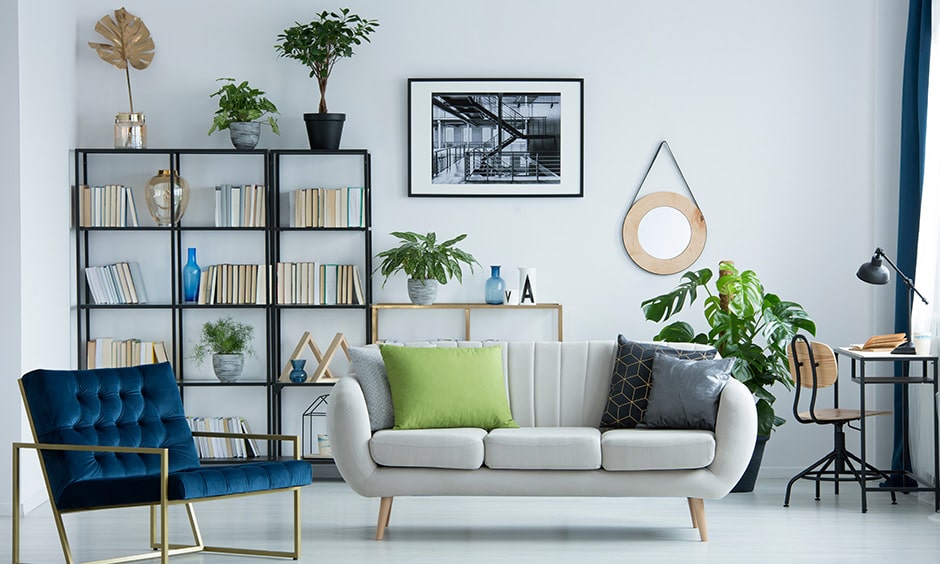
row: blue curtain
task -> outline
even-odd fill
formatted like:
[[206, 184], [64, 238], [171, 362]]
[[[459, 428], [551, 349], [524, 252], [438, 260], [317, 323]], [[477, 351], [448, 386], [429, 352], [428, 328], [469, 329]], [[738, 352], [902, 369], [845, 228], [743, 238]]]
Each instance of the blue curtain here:
[[[903, 77], [900, 161], [897, 267], [912, 279], [915, 279], [918, 234], [924, 170], [924, 161], [930, 45], [931, 39], [931, 0], [910, 0]], [[894, 392], [894, 450], [892, 460], [892, 470], [910, 470], [910, 457], [902, 433], [902, 386], [896, 384]], [[896, 283], [895, 332], [907, 332], [910, 313], [908, 291], [904, 284]]]

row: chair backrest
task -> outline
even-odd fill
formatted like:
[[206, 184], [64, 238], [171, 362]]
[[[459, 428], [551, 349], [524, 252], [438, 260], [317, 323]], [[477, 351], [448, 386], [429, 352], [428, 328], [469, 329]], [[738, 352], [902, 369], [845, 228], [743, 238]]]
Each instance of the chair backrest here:
[[822, 389], [835, 384], [838, 378], [838, 369], [836, 360], [833, 350], [826, 344], [819, 342], [810, 342], [800, 334], [792, 339], [787, 351], [790, 372], [795, 384], [802, 387]]
[[[178, 387], [170, 363], [125, 368], [84, 370], [34, 370], [20, 378], [20, 388], [27, 410], [35, 442], [42, 443], [166, 448], [169, 452], [169, 468], [170, 472], [198, 467], [199, 462], [192, 435], [186, 420]], [[56, 502], [70, 484], [91, 480], [159, 474], [161, 462], [157, 456], [126, 453], [43, 451], [43, 463], [50, 490]]]

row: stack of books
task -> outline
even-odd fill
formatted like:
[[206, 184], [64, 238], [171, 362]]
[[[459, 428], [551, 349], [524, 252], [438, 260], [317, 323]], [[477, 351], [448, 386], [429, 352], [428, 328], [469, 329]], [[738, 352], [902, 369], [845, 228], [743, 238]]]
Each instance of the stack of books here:
[[365, 303], [362, 281], [357, 266], [348, 264], [319, 264], [315, 262], [283, 262], [277, 264], [276, 304], [323, 305], [360, 305]]
[[266, 227], [265, 215], [267, 210], [265, 186], [249, 184], [243, 185], [224, 185], [215, 186], [215, 227]]
[[87, 283], [90, 290], [95, 304], [143, 304], [148, 303], [148, 299], [139, 265], [136, 261], [131, 261], [99, 266], [88, 267], [84, 269]]
[[79, 221], [81, 227], [139, 227], [138, 218], [132, 189], [128, 186], [118, 185], [92, 186], [83, 185], [79, 187], [80, 216]]
[[249, 264], [218, 264], [209, 266], [201, 271], [197, 299], [197, 304], [214, 305], [223, 304], [228, 305], [263, 304], [267, 302], [267, 290], [268, 269], [265, 265]]
[[[204, 437], [194, 436], [198, 457], [208, 459], [247, 458], [259, 457], [260, 452], [254, 439], [245, 439], [214, 437]], [[196, 417], [186, 416], [191, 431], [238, 433], [251, 434], [250, 429], [246, 420], [241, 417]]]
[[86, 368], [90, 369], [101, 368], [116, 368], [164, 362], [169, 361], [164, 341], [147, 341], [136, 339], [117, 340], [110, 337], [101, 337], [92, 340], [88, 340], [86, 344]]
[[349, 187], [336, 189], [318, 188], [301, 189], [290, 192], [290, 227], [337, 228], [359, 228], [365, 226], [364, 191], [363, 187]]

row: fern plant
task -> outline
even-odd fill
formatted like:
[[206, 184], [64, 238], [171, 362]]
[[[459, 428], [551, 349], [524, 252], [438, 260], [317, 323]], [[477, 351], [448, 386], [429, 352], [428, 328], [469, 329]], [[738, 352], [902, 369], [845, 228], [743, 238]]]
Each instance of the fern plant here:
[[385, 277], [384, 286], [390, 276], [399, 271], [405, 272], [410, 278], [417, 280], [436, 280], [441, 284], [446, 284], [452, 277], [462, 283], [462, 264], [468, 265], [472, 274], [474, 265], [480, 265], [471, 254], [456, 247], [456, 243], [464, 240], [468, 234], [463, 234], [438, 244], [436, 233], [430, 232], [425, 235], [412, 232], [392, 232], [391, 234], [403, 242], [398, 246], [379, 253], [375, 257], [381, 259], [381, 263], [377, 270]]
[[251, 356], [255, 355], [251, 344], [254, 328], [250, 325], [236, 321], [230, 316], [211, 322], [207, 322], [203, 324], [199, 341], [194, 345], [191, 356], [198, 364], [202, 364], [208, 356], [215, 354], [245, 354]]

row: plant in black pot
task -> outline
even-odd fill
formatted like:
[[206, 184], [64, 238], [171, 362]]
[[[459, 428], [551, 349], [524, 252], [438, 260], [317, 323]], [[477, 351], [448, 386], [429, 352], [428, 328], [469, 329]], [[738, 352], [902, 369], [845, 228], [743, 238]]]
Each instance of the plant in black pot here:
[[390, 276], [401, 270], [409, 276], [408, 283], [409, 300], [418, 305], [428, 305], [434, 302], [439, 284], [446, 284], [449, 279], [455, 278], [462, 283], [462, 263], [468, 265], [472, 274], [474, 264], [479, 265], [476, 259], [470, 254], [456, 247], [456, 243], [465, 239], [467, 235], [463, 234], [438, 244], [434, 231], [423, 235], [412, 232], [392, 232], [402, 243], [398, 246], [379, 253], [375, 257], [381, 259], [381, 264], [377, 269], [385, 278], [383, 286]]
[[670, 292], [645, 301], [641, 305], [647, 320], [658, 322], [670, 319], [681, 311], [685, 305], [694, 303], [703, 289], [706, 294], [704, 301], [704, 315], [709, 328], [708, 333], [697, 333], [686, 321], [675, 321], [665, 326], [653, 339], [658, 340], [707, 344], [716, 348], [723, 358], [737, 358], [732, 375], [746, 385], [755, 397], [758, 420], [758, 439], [751, 465], [733, 491], [752, 491], [757, 475], [764, 445], [775, 427], [786, 421], [775, 414], [773, 407], [776, 398], [770, 390], [775, 383], [782, 383], [789, 391], [793, 385], [788, 366], [786, 346], [800, 329], [815, 336], [816, 326], [799, 303], [781, 300], [777, 295], [767, 292], [756, 274], [752, 270], [739, 271], [731, 261], [721, 261], [714, 292], [707, 287], [714, 275], [710, 269], [686, 272], [680, 284]]
[[208, 356], [212, 356], [213, 371], [219, 380], [226, 382], [235, 382], [242, 373], [245, 355], [253, 355], [254, 351], [251, 345], [254, 329], [251, 325], [235, 321], [229, 316], [213, 322], [207, 322], [203, 324], [199, 340], [194, 346], [192, 352], [192, 359], [199, 364], [203, 363]]
[[352, 56], [354, 46], [361, 45], [362, 41], [370, 42], [369, 36], [379, 25], [378, 21], [364, 19], [344, 8], [339, 13], [324, 11], [317, 15], [317, 19], [305, 24], [297, 22], [277, 37], [280, 42], [274, 46], [279, 56], [295, 59], [310, 69], [309, 77], [317, 79], [320, 96], [318, 113], [308, 113], [304, 114], [311, 149], [338, 150], [346, 114], [327, 112], [326, 93], [328, 80], [337, 61]]
[[246, 80], [238, 84], [233, 78], [220, 78], [216, 80], [228, 82], [209, 97], [218, 97], [219, 108], [215, 113], [212, 126], [208, 133], [210, 135], [217, 130], [229, 129], [232, 143], [237, 149], [248, 150], [253, 149], [259, 141], [262, 122], [268, 124], [275, 134], [279, 134], [278, 124], [273, 115], [268, 115], [267, 120], [263, 122], [256, 121], [268, 114], [278, 114], [276, 106], [264, 96], [265, 92], [250, 86]]

